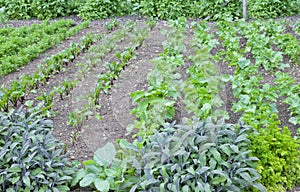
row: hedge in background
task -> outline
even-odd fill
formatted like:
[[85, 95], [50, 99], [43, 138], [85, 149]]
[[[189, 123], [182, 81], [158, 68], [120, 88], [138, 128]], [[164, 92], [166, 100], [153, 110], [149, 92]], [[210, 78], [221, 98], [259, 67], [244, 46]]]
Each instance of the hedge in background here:
[[[77, 15], [86, 20], [101, 19], [114, 16], [132, 15], [138, 13], [144, 16], [153, 17], [157, 17], [163, 19], [174, 19], [180, 17], [180, 16], [192, 18], [204, 18], [214, 20], [218, 20], [230, 17], [234, 19], [242, 17], [242, 0], [236, 0], [182, 0], [0, 0], [0, 8], [5, 7], [6, 13], [10, 19], [28, 19], [34, 17], [41, 19], [55, 18], [60, 16]], [[255, 0], [248, 0], [248, 16], [255, 18], [272, 18], [300, 14], [300, 2], [297, 0], [263, 0], [259, 1]]]
[[33, 18], [44, 19], [55, 18], [61, 16], [66, 16], [72, 14], [71, 10], [70, 9], [70, 5], [68, 0], [0, 0], [0, 5], [1, 7], [5, 7], [5, 11], [7, 15], [10, 19], [28, 19]]
[[78, 8], [77, 6], [78, 15], [82, 18], [87, 20], [92, 19], [90, 20], [98, 19], [102, 19], [114, 16], [117, 16], [130, 15], [133, 9], [132, 5], [133, 6], [130, 1], [122, 0], [85, 0], [85, 2], [83, 2], [77, 3]]
[[174, 19], [180, 16], [188, 17], [193, 18], [207, 18], [218, 19], [224, 17], [235, 17], [240, 16], [242, 12], [241, 7], [241, 2], [238, 0], [232, 0], [228, 2], [224, 0], [215, 0], [211, 1], [203, 0], [194, 1], [186, 0], [188, 1], [176, 0], [158, 0], [154, 1], [144, 0], [139, 1], [139, 9], [142, 15], [150, 16], [154, 16], [163, 19]]

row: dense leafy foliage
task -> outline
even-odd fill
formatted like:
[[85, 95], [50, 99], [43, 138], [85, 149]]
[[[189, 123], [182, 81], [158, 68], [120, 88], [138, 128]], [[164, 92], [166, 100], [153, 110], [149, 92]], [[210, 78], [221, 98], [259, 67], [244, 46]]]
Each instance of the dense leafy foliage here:
[[6, 14], [7, 14], [10, 19], [28, 19], [34, 17], [41, 19], [45, 19], [54, 18], [61, 16], [65, 16], [71, 14], [69, 2], [68, 0], [53, 0], [55, 1], [49, 0], [21, 0], [23, 1], [15, 0], [11, 0], [7, 1], [5, 0], [1, 0], [0, 5], [5, 7]]
[[[285, 187], [290, 189], [300, 184], [299, 182], [300, 162], [299, 158], [300, 154], [299, 147], [300, 149], [300, 142], [295, 140], [291, 139], [291, 134], [287, 127], [284, 127], [282, 132], [278, 125], [281, 121], [273, 121], [270, 117], [269, 121], [270, 121], [266, 128], [259, 130], [259, 135], [250, 135], [251, 143], [252, 155], [262, 157], [259, 162], [257, 168], [262, 177], [262, 180], [268, 188], [269, 191], [285, 191]], [[272, 118], [276, 119], [276, 114]]]
[[[203, 18], [217, 20], [222, 20], [225, 18], [242, 18], [242, 1], [238, 0], [213, 0], [209, 1], [205, 0], [190, 1], [174, 0], [99, 0], [55, 0], [51, 1], [35, 0], [26, 0], [21, 1], [17, 0], [0, 0], [0, 7], [4, 6], [6, 14], [12, 19], [28, 19], [34, 17], [45, 19], [74, 14], [79, 16], [84, 19], [99, 19], [114, 16], [140, 14], [144, 16], [155, 17], [163, 19], [174, 19], [180, 17]], [[248, 0], [248, 15], [253, 18], [274, 18], [280, 16], [299, 14], [299, 1], [295, 0], [288, 1], [268, 0], [259, 1], [253, 0]]]
[[67, 157], [63, 150], [64, 145], [52, 136], [50, 132], [53, 126], [52, 121], [41, 118], [38, 114], [33, 111], [23, 112], [25, 111], [21, 110], [13, 110], [8, 113], [0, 113], [0, 158], [0, 169], [1, 173], [0, 178], [1, 191], [45, 191], [49, 190], [56, 191], [69, 191], [68, 184], [72, 178], [71, 175], [74, 174], [74, 169], [69, 167], [69, 163]]
[[241, 124], [239, 126], [222, 124], [215, 125], [208, 122], [203, 122], [193, 121], [185, 119], [182, 125], [169, 124], [165, 124], [164, 128], [150, 136], [144, 140], [140, 139], [130, 143], [125, 140], [120, 140], [119, 145], [121, 148], [118, 152], [111, 143], [95, 151], [94, 160], [90, 160], [83, 162], [87, 169], [81, 169], [72, 182], [74, 186], [78, 181], [81, 186], [93, 186], [100, 191], [116, 190], [145, 191], [226, 191], [240, 191], [254, 187], [261, 191], [265, 191], [264, 187], [256, 181], [261, 177], [255, 169], [257, 158], [248, 156], [251, 152], [248, 148], [249, 141], [246, 134], [254, 130]]
[[247, 2], [249, 3], [248, 8], [251, 17], [256, 18], [274, 18], [282, 16], [292, 15], [295, 14], [299, 14], [299, 9], [300, 3], [299, 1], [295, 1], [281, 0], [282, 1], [274, 0], [266, 0], [262, 1], [250, 0]]
[[86, 0], [85, 2], [78, 6], [78, 14], [81, 18], [86, 19], [101, 19], [110, 17], [115, 16], [121, 16], [126, 14], [130, 14], [130, 12], [132, 9], [132, 4], [129, 2], [131, 1], [123, 0]]

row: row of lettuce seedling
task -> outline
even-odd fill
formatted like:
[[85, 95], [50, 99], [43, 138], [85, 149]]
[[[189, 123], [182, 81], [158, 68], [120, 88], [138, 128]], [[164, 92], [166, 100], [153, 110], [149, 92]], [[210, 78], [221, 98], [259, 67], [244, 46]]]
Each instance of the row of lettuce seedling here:
[[88, 27], [89, 22], [83, 22], [72, 28], [68, 29], [75, 22], [71, 20], [60, 20], [51, 24], [47, 23], [40, 24], [39, 28], [32, 34], [27, 33], [25, 38], [19, 37], [11, 37], [8, 39], [6, 39], [6, 43], [1, 48], [0, 52], [1, 58], [0, 75], [1, 77], [12, 72], [16, 70], [20, 67], [26, 64], [33, 59], [38, 57], [38, 55], [53, 46], [65, 39], [79, 32], [84, 28]]

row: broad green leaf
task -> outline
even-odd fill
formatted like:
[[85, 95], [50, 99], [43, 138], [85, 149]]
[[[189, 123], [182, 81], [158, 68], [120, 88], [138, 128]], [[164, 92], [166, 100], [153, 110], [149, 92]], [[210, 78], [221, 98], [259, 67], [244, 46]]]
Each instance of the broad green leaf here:
[[11, 184], [14, 184], [20, 180], [20, 176], [16, 176], [18, 177], [13, 177], [11, 182], [13, 183]]
[[15, 173], [17, 173], [22, 171], [21, 168], [17, 166], [13, 166], [14, 167], [10, 167], [8, 170], [8, 172]]
[[239, 174], [245, 181], [250, 183], [251, 181], [251, 176], [246, 172], [242, 172]]
[[211, 158], [209, 162], [210, 169], [213, 170], [216, 168], [217, 162], [215, 159]]
[[73, 179], [71, 183], [71, 185], [72, 187], [76, 185], [79, 181], [81, 179], [86, 175], [86, 171], [84, 169], [80, 169], [76, 174], [74, 178], [73, 176]]
[[102, 192], [108, 192], [110, 188], [110, 185], [108, 181], [97, 178], [97, 179], [94, 180], [94, 184], [97, 190], [101, 191]]
[[190, 174], [195, 175], [195, 171], [193, 167], [191, 166], [189, 166], [187, 170], [187, 172], [192, 173]]
[[295, 117], [291, 117], [289, 120], [289, 122], [293, 124], [293, 125], [297, 125], [299, 122], [299, 118]]
[[116, 154], [116, 150], [113, 144], [109, 142], [104, 146], [102, 148], [96, 149], [98, 150], [94, 153], [94, 157], [95, 161], [101, 165], [105, 165], [106, 166], [111, 163], [112, 163], [113, 159], [114, 159]]
[[224, 144], [220, 146], [220, 148], [226, 155], [230, 156], [231, 154], [231, 150], [229, 149], [229, 145], [228, 144]]
[[230, 147], [235, 153], [239, 153], [239, 149], [238, 146], [234, 145], [230, 145]]
[[210, 167], [205, 166], [203, 167], [198, 171], [196, 172], [200, 175], [201, 175], [210, 169]]
[[255, 184], [251, 185], [260, 191], [263, 192], [267, 192], [266, 188], [260, 183], [253, 183]]
[[132, 92], [130, 95], [131, 99], [132, 97], [132, 102], [133, 104], [137, 102], [139, 100], [145, 96], [145, 92], [141, 90], [137, 90], [139, 91]]
[[70, 188], [68, 186], [64, 185], [60, 185], [55, 187], [57, 188], [59, 192], [65, 192], [70, 191]]
[[85, 175], [82, 180], [81, 180], [79, 184], [80, 184], [81, 187], [86, 187], [90, 185], [90, 184], [94, 182], [94, 180], [98, 177], [94, 174], [92, 173], [88, 173], [90, 174]]
[[182, 192], [190, 192], [190, 187], [187, 185], [186, 185], [182, 187]]

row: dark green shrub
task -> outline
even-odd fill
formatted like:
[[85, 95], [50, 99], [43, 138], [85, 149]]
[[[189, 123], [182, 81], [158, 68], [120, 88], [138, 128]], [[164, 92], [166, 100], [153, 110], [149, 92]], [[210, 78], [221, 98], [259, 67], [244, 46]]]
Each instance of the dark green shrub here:
[[29, 19], [33, 17], [38, 17], [36, 18], [43, 19], [56, 18], [56, 17], [69, 15], [72, 12], [70, 12], [68, 0], [10, 0], [3, 3], [1, 4], [5, 6], [5, 10], [7, 14], [10, 19]]
[[101, 19], [110, 17], [115, 16], [121, 16], [126, 14], [130, 14], [132, 9], [132, 5], [129, 1], [117, 0], [86, 0], [86, 2], [79, 7], [78, 8], [78, 14], [82, 19], [89, 20]]
[[259, 0], [261, 1], [253, 0], [249, 0], [248, 3], [248, 8], [249, 16], [253, 18], [273, 18], [285, 16], [288, 16], [300, 13], [300, 2], [296, 0]]
[[0, 183], [1, 191], [45, 191], [49, 190], [54, 191], [69, 191], [68, 184], [72, 178], [71, 175], [75, 172], [70, 168], [68, 168], [68, 162], [66, 158], [66, 154], [63, 154], [63, 144], [53, 137], [50, 132], [52, 127], [52, 121], [41, 118], [31, 111], [26, 113], [21, 110], [15, 111], [13, 110], [8, 113], [0, 113]]
[[31, 14], [32, 10], [31, 6], [32, 0], [12, 0], [4, 2], [5, 9], [7, 16], [11, 19], [29, 19], [33, 16]]
[[151, 16], [157, 17], [163, 19], [173, 19], [177, 18], [181, 16], [186, 17], [199, 18], [203, 18], [208, 17], [214, 19], [221, 19], [227, 17], [240, 17], [242, 12], [241, 11], [241, 2], [236, 0], [228, 2], [225, 0], [217, 0], [209, 1], [203, 0], [193, 1], [171, 0], [141, 0], [139, 4], [139, 9], [142, 15]]
[[73, 182], [74, 186], [78, 181], [81, 186], [92, 186], [101, 191], [115, 190], [138, 191], [246, 191], [253, 187], [265, 192], [264, 186], [257, 182], [260, 177], [255, 168], [256, 164], [257, 158], [248, 156], [252, 152], [247, 148], [250, 142], [247, 138], [247, 132], [253, 132], [252, 128], [240, 124], [239, 126], [222, 124], [215, 125], [208, 122], [201, 122], [184, 120], [183, 125], [176, 125], [167, 123], [162, 130], [148, 137], [143, 142], [141, 138], [130, 143], [125, 140], [120, 140], [119, 143], [121, 150], [117, 152], [112, 144], [107, 145], [96, 152], [93, 160], [84, 162], [86, 168], [79, 171]]
[[70, 14], [70, 12], [68, 2], [70, 1], [66, 0], [32, 0], [31, 6], [32, 8], [33, 13], [33, 17], [36, 17], [40, 19], [44, 19], [55, 18], [61, 16], [66, 16]]

